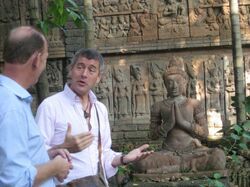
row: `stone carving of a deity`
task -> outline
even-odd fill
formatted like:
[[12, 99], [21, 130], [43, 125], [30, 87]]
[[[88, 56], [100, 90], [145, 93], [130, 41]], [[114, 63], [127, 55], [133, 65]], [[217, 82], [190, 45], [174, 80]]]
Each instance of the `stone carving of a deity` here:
[[194, 172], [208, 170], [219, 170], [225, 168], [226, 158], [224, 152], [218, 148], [209, 148], [201, 144], [201, 140], [206, 139], [208, 135], [208, 127], [206, 120], [205, 113], [200, 101], [195, 99], [186, 97], [186, 93], [187, 75], [183, 68], [182, 60], [179, 61], [178, 58], [173, 58], [169, 64], [171, 65], [165, 72], [163, 76], [164, 83], [167, 89], [167, 98], [152, 105], [151, 110], [151, 124], [150, 126], [152, 139], [163, 138], [162, 151], [155, 152], [145, 159], [135, 163], [136, 172], [149, 173], [168, 173], [193, 171]]

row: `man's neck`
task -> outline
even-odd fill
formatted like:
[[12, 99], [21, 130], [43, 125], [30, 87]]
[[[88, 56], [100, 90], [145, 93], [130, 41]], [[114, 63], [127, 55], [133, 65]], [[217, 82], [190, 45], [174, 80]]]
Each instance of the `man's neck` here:
[[[30, 73], [27, 72], [27, 69], [24, 68], [24, 65], [20, 64], [15, 64], [5, 63], [4, 67], [3, 74], [4, 75], [15, 81], [21, 86], [26, 89], [27, 89], [31, 86], [31, 82]], [[29, 79], [28, 77], [29, 75]]]
[[79, 96], [77, 97], [79, 97], [83, 108], [86, 109], [90, 103], [89, 94], [90, 93], [83, 94], [85, 95], [80, 95], [77, 93], [75, 94]]

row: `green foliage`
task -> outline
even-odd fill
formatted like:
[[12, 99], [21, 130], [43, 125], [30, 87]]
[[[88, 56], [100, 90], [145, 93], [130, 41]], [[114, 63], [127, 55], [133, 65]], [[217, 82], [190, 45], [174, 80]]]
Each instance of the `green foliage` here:
[[250, 121], [247, 121], [242, 124], [243, 125], [238, 125], [236, 124], [232, 126], [232, 127], [227, 134], [223, 139], [222, 142], [222, 146], [225, 151], [227, 156], [231, 157], [232, 160], [236, 162], [239, 162], [238, 156], [242, 151], [250, 149], [248, 147], [248, 143], [250, 139], [250, 130], [249, 132], [250, 125]]
[[214, 173], [212, 178], [208, 178], [208, 181], [207, 185], [201, 185], [201, 187], [224, 187], [225, 185], [221, 182], [220, 181], [221, 177], [222, 177], [220, 173]]
[[131, 165], [122, 165], [118, 167], [118, 174], [122, 174], [125, 175], [130, 174], [133, 170], [133, 169]]
[[[246, 97], [245, 102], [244, 102], [246, 110], [247, 120], [245, 121], [241, 124], [235, 124], [226, 132], [224, 137], [222, 140], [222, 148], [224, 149], [227, 156], [232, 159], [233, 162], [239, 163], [240, 161], [238, 157], [242, 152], [249, 149], [250, 135], [250, 122], [249, 118], [250, 110], [250, 96]], [[234, 101], [232, 105], [233, 106], [235, 107], [236, 106], [235, 97], [233, 97], [232, 100]]]
[[48, 3], [48, 9], [43, 20], [39, 20], [37, 24], [38, 27], [46, 34], [48, 34], [49, 29], [56, 27], [62, 29], [69, 19], [73, 19], [72, 20], [77, 27], [82, 27], [82, 23], [87, 21], [86, 20], [79, 7], [73, 0], [49, 0]]

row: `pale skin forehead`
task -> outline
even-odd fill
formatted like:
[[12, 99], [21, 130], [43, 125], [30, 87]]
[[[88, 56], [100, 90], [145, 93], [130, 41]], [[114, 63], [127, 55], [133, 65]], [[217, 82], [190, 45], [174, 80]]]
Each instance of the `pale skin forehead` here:
[[17, 28], [12, 30], [10, 34], [10, 38], [12, 39], [16, 39], [18, 40], [31, 35], [34, 31], [34, 29], [30, 27], [26, 26], [21, 26], [23, 27], [19, 27]]
[[77, 65], [84, 65], [82, 64], [89, 66], [95, 66], [99, 71], [100, 66], [99, 61], [95, 59], [89, 59], [83, 56], [79, 57], [76, 61], [71, 67], [71, 69]]
[[44, 36], [33, 28], [28, 26], [22, 26], [20, 27], [19, 27], [15, 29], [13, 29], [10, 33], [10, 40], [17, 40], [17, 41], [29, 36], [35, 33], [39, 33], [42, 37], [44, 39], [44, 43], [47, 44], [47, 42]]

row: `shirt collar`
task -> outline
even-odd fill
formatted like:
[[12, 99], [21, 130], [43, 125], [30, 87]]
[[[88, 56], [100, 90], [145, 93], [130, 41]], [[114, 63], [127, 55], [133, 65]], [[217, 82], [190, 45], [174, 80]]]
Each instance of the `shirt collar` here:
[[32, 101], [32, 97], [29, 92], [15, 81], [12, 79], [4, 75], [0, 75], [0, 85], [6, 88], [12, 92], [18, 97], [22, 100], [27, 101], [25, 102], [31, 103]]
[[[81, 101], [80, 100], [79, 96], [77, 96], [73, 90], [67, 85], [69, 84], [65, 84], [64, 88], [64, 92], [66, 95], [70, 100], [71, 101], [75, 103], [76, 101], [77, 103]], [[90, 102], [91, 104], [95, 103], [97, 101], [97, 97], [96, 96], [92, 90], [90, 90], [88, 96], [89, 94]]]

